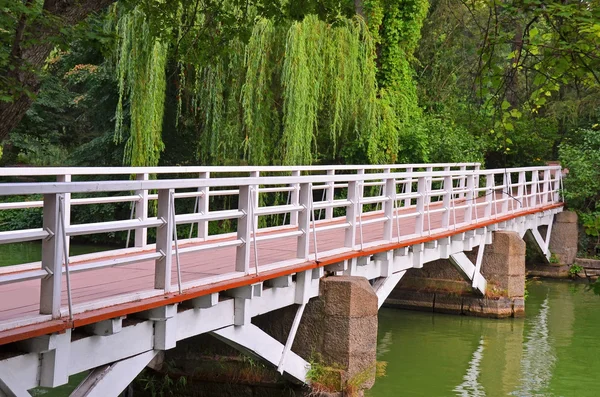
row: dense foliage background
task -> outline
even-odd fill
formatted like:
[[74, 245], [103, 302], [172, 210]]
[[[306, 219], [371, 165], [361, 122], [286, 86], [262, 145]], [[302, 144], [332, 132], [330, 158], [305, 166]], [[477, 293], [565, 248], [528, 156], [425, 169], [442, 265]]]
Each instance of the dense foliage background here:
[[[600, 98], [600, 5], [598, 1], [398, 0], [182, 0], [62, 1], [16, 0], [2, 6], [0, 18], [0, 109], [13, 109], [0, 113], [0, 165], [208, 165], [425, 162], [483, 161], [487, 167], [527, 166], [559, 159], [570, 171], [565, 184], [568, 205], [578, 210], [592, 238], [600, 229], [600, 208], [596, 208], [600, 190], [600, 140], [598, 105]], [[1, 133], [17, 116], [22, 121], [5, 136]], [[595, 238], [583, 251], [594, 255]], [[25, 99], [32, 105], [16, 106]], [[68, 8], [77, 9], [76, 19]], [[128, 212], [115, 205], [114, 211]]]

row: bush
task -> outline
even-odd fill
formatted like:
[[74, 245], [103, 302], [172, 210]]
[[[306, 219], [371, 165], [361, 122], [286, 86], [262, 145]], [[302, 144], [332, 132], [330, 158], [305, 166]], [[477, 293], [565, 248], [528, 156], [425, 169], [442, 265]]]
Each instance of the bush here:
[[579, 132], [577, 141], [573, 141], [567, 142], [561, 145], [559, 152], [561, 162], [564, 168], [568, 169], [568, 173], [564, 180], [564, 190], [563, 195], [569, 207], [587, 212], [595, 210], [600, 196], [600, 131], [586, 129]]

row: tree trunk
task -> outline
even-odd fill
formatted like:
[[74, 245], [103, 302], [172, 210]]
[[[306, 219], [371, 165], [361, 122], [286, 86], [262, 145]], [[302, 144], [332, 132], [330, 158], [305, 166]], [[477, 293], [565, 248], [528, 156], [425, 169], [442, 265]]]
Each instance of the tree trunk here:
[[[8, 79], [21, 86], [24, 92], [20, 93], [12, 102], [6, 102], [0, 101], [0, 143], [4, 140], [12, 129], [16, 127], [32, 104], [32, 99], [26, 92], [37, 94], [40, 84], [36, 71], [41, 70], [53, 46], [49, 39], [52, 36], [58, 36], [61, 27], [74, 25], [82, 21], [90, 14], [101, 10], [116, 0], [45, 0], [43, 8], [45, 14], [56, 18], [61, 22], [51, 25], [35, 23], [29, 24], [25, 17], [21, 18], [15, 29], [10, 62], [11, 70], [7, 74]], [[34, 44], [23, 47], [22, 39], [26, 36], [29, 42]], [[25, 5], [30, 6], [33, 2], [29, 0]], [[25, 69], [34, 71], [25, 71]]]

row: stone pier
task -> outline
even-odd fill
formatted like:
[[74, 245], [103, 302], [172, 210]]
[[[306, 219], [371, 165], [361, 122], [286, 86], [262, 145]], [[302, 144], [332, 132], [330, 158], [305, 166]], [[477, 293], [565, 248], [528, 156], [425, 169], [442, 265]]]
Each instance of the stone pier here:
[[[167, 351], [149, 373], [160, 387], [168, 377], [173, 385], [169, 391], [173, 396], [283, 396], [362, 396], [364, 390], [373, 387], [376, 373], [376, 360], [378, 299], [368, 281], [364, 277], [333, 276], [321, 278], [319, 297], [310, 300], [306, 307], [291, 350], [312, 364], [313, 368], [309, 374], [311, 386], [299, 385], [279, 375], [274, 367], [262, 362], [258, 357], [245, 356], [226, 344], [207, 334], [202, 335], [179, 342], [175, 348]], [[285, 345], [298, 306], [294, 305], [253, 318], [252, 323]], [[141, 389], [148, 388], [147, 376], [137, 382], [136, 395], [151, 395]]]
[[[551, 255], [549, 262], [541, 255], [533, 255], [528, 259], [527, 268], [527, 275], [532, 276], [555, 278], [568, 278], [570, 275], [570, 268], [576, 261], [576, 256], [578, 249], [578, 217], [576, 213], [572, 211], [564, 211], [555, 215], [550, 237], [549, 248]], [[540, 234], [545, 237], [547, 227], [543, 226], [540, 229]], [[529, 239], [530, 245], [535, 247], [536, 245], [533, 239]]]
[[[485, 246], [481, 268], [481, 273], [488, 282], [485, 296], [476, 293], [471, 286], [449, 260], [444, 259], [425, 264], [422, 269], [410, 269], [387, 299], [384, 305], [389, 307], [499, 318], [524, 316], [525, 268], [525, 243], [516, 232], [500, 231], [493, 233], [493, 243]], [[470, 260], [475, 262], [479, 248], [475, 248], [473, 251], [466, 253]]]

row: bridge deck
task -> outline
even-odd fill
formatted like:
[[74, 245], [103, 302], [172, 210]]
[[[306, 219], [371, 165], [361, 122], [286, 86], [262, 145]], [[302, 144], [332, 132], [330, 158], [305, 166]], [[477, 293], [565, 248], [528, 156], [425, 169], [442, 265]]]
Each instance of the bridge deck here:
[[[86, 304], [126, 295], [131, 301], [131, 294], [152, 290], [154, 281], [154, 261], [144, 261], [135, 264], [76, 273], [71, 276], [73, 305], [82, 307]], [[415, 218], [399, 220], [400, 238], [399, 240], [396, 226], [393, 230], [393, 241], [381, 244], [383, 233], [383, 223], [368, 224], [363, 226], [363, 248], [376, 250], [379, 245], [409, 245], [432, 240], [474, 229], [532, 212], [525, 209], [498, 216], [491, 220], [475, 221], [484, 218], [484, 207], [479, 207], [477, 216], [473, 210], [473, 221], [469, 226], [460, 221], [464, 218], [465, 209], [456, 210], [457, 227], [455, 230], [453, 210], [450, 217], [450, 231], [442, 228], [442, 213], [432, 213], [430, 219], [426, 223], [426, 237], [414, 237]], [[225, 247], [210, 250], [206, 252], [181, 253], [181, 275], [183, 284], [195, 281], [206, 281], [206, 293], [210, 292], [208, 287], [214, 286], [210, 281], [221, 275], [235, 274], [235, 247]], [[40, 282], [35, 280], [25, 282], [0, 286], [0, 324], [4, 324], [4, 330], [11, 328], [11, 320], [39, 317]], [[296, 237], [286, 237], [276, 240], [258, 242], [259, 275], [267, 277], [275, 272], [267, 270], [271, 264], [281, 263], [283, 272], [289, 274], [294, 273], [314, 261], [307, 262], [291, 266], [285, 266], [285, 261], [296, 259]], [[329, 263], [344, 259], [351, 250], [340, 250], [344, 245], [344, 229], [317, 231], [318, 261]], [[217, 289], [225, 290], [240, 284], [250, 284], [256, 281], [254, 256], [251, 256], [251, 274], [243, 280], [233, 277], [228, 281], [218, 283]], [[129, 306], [130, 310], [135, 311], [135, 306], [144, 307], [147, 301], [140, 296], [140, 300]], [[62, 282], [62, 304], [65, 308], [67, 304], [66, 283]], [[102, 311], [102, 316], [107, 318], [114, 317], [109, 308]], [[345, 223], [344, 218], [330, 221], [326, 225]], [[87, 262], [79, 262], [72, 265], [73, 271]], [[363, 217], [363, 222], [376, 218], [375, 214]], [[396, 212], [400, 215], [415, 210], [409, 208]], [[360, 247], [360, 233], [356, 234], [356, 246]], [[177, 280], [177, 270], [173, 268], [172, 280]], [[313, 239], [310, 241], [310, 253], [314, 254]], [[181, 249], [190, 245], [200, 245], [208, 243], [201, 243], [181, 245]], [[117, 304], [114, 307], [116, 313], [121, 307]], [[552, 209], [558, 205], [554, 204], [547, 207]], [[221, 241], [233, 240], [233, 237]], [[218, 240], [209, 240], [211, 244]], [[105, 305], [110, 306], [109, 300]]]

